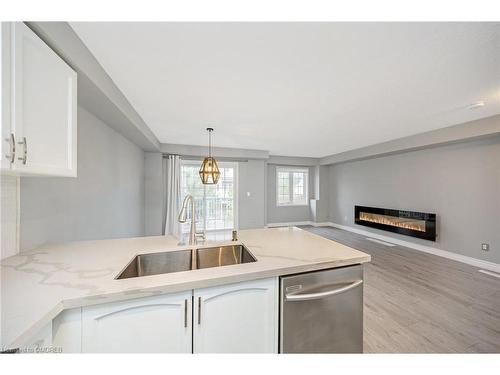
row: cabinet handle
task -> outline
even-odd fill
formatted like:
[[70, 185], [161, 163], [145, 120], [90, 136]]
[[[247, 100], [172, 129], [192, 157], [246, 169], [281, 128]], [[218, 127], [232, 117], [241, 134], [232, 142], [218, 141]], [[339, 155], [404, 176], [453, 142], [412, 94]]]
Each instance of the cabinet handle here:
[[198, 325], [202, 324], [201, 323], [201, 305], [202, 301], [201, 297], [202, 296], [198, 297]]
[[187, 320], [188, 318], [188, 301], [189, 300], [185, 299], [184, 306], [184, 327], [186, 328], [188, 324]]
[[5, 155], [10, 161], [10, 163], [14, 163], [15, 159], [16, 146], [15, 137], [13, 133], [11, 133], [9, 137], [5, 139], [10, 145], [10, 154]]
[[18, 142], [19, 145], [23, 145], [24, 146], [23, 150], [24, 148], [23, 156], [18, 158], [18, 160], [22, 161], [23, 165], [25, 165], [27, 161], [27, 142], [26, 137], [23, 137], [23, 141], [22, 142]]

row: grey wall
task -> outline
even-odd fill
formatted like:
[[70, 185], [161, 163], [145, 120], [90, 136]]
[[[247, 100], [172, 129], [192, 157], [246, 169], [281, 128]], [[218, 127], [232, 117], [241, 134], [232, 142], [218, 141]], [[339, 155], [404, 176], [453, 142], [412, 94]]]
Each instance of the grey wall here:
[[263, 228], [266, 223], [266, 197], [265, 193], [266, 183], [266, 162], [262, 160], [248, 160], [250, 161], [238, 163], [238, 171], [239, 175], [238, 182], [238, 225], [240, 229], [259, 228]]
[[[394, 237], [481, 259], [500, 263], [500, 136], [489, 139], [474, 141], [373, 159], [334, 165], [330, 167], [330, 221], [340, 224], [352, 226]], [[438, 214], [438, 239], [436, 243], [359, 226], [353, 224], [354, 204], [431, 212]], [[482, 242], [491, 244], [490, 252], [485, 252], [480, 249]]]
[[163, 155], [160, 153], [152, 153], [146, 152], [145, 155], [145, 235], [147, 236], [163, 234], [165, 224], [164, 220], [166, 205], [165, 187], [166, 179], [163, 169]]
[[[283, 223], [290, 222], [307, 221], [311, 220], [311, 214], [309, 205], [305, 206], [295, 206], [285, 207], [276, 205], [276, 169], [277, 165], [269, 164], [267, 170], [267, 223]], [[309, 170], [309, 198], [313, 198], [315, 189], [314, 184], [314, 177], [315, 167], [307, 167]]]
[[326, 165], [350, 161], [374, 158], [404, 152], [414, 151], [447, 145], [448, 144], [481, 139], [500, 135], [500, 115], [496, 115], [489, 117], [475, 120], [447, 127], [413, 135], [381, 143], [328, 156], [322, 158], [318, 161], [322, 165]]
[[152, 152], [159, 151], [160, 144], [157, 138], [121, 91], [73, 29], [67, 22], [50, 22], [26, 22], [28, 26], [49, 46], [78, 73], [78, 103], [102, 119], [111, 127], [115, 129], [127, 138], [144, 149]]
[[[219, 160], [227, 159], [225, 160], [252, 159], [258, 159], [265, 160], [269, 158], [269, 151], [232, 148], [220, 147], [212, 147], [212, 155], [218, 159]], [[181, 155], [185, 158], [202, 159], [206, 156], [207, 150], [207, 146], [186, 145], [176, 144], [168, 144], [162, 143], [160, 146], [160, 152], [167, 154], [176, 154]]]
[[319, 165], [319, 158], [305, 157], [294, 157], [288, 156], [270, 155], [267, 161], [269, 165], [270, 164], [278, 165], [293, 166], [315, 166]]
[[311, 201], [311, 220], [315, 222], [322, 223], [329, 221], [330, 192], [329, 187], [329, 173], [330, 169], [329, 166], [322, 165], [314, 167], [314, 201]]
[[84, 109], [79, 106], [78, 111], [78, 178], [34, 177], [21, 177], [20, 242], [21, 251], [30, 249], [46, 243], [80, 240], [138, 236], [144, 235], [144, 152], [128, 140]]

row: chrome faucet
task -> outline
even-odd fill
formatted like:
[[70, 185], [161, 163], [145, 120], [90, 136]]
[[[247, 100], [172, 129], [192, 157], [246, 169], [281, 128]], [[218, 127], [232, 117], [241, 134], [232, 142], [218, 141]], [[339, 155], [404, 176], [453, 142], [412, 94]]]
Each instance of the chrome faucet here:
[[185, 223], [187, 220], [187, 207], [190, 200], [191, 204], [191, 225], [189, 237], [189, 245], [195, 245], [197, 242], [197, 237], [202, 237], [200, 238], [205, 239], [204, 233], [196, 233], [196, 206], [194, 198], [191, 194], [187, 194], [184, 199], [182, 205], [181, 210], [178, 217], [178, 221], [181, 223]]

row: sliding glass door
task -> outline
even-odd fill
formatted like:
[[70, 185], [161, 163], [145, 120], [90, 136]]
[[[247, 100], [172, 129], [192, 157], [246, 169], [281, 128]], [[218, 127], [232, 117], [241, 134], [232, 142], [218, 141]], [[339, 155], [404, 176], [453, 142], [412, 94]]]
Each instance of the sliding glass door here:
[[[219, 166], [221, 174], [219, 181], [217, 185], [203, 185], [198, 174], [201, 163], [200, 161], [181, 161], [181, 200], [187, 194], [191, 194], [195, 198], [197, 210], [196, 209], [197, 230], [214, 231], [232, 230], [237, 228], [237, 200], [236, 196], [237, 188], [237, 163], [220, 162]], [[189, 225], [182, 225], [182, 232], [189, 232]]]

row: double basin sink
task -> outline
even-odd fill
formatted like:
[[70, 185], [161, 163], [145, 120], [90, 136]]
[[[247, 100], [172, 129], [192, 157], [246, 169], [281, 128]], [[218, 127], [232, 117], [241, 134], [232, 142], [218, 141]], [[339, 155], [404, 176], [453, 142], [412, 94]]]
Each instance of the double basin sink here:
[[223, 266], [254, 262], [257, 260], [244, 245], [227, 245], [225, 246], [213, 247], [175, 251], [141, 254], [134, 257], [120, 274], [115, 279], [124, 279], [152, 275], [185, 271]]

